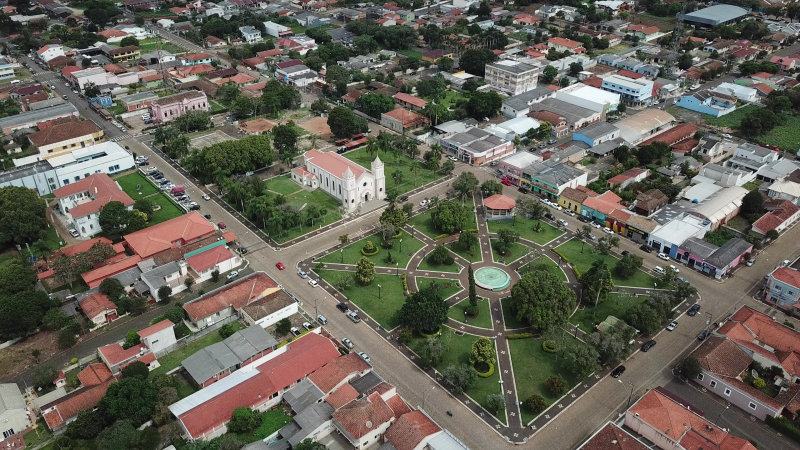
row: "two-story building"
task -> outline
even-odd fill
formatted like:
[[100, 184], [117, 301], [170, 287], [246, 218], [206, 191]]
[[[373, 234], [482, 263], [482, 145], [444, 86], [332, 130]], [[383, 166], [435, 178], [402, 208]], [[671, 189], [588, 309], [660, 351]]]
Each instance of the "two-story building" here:
[[569, 187], [576, 188], [587, 184], [588, 173], [551, 158], [551, 159], [541, 162], [533, 163], [523, 170], [520, 186], [525, 189], [529, 190], [536, 195], [556, 201], [562, 192]]
[[108, 56], [116, 63], [131, 61], [138, 61], [141, 59], [141, 55], [140, 48], [136, 46], [123, 46], [125, 47], [114, 48], [108, 51]]
[[440, 139], [440, 145], [448, 152], [455, 156], [459, 160], [474, 165], [481, 165], [491, 161], [497, 160], [515, 152], [515, 147], [513, 142], [507, 141], [479, 128], [475, 127], [449, 137], [444, 139]]
[[100, 210], [111, 201], [121, 202], [128, 210], [132, 210], [134, 201], [105, 173], [96, 173], [88, 176], [80, 180], [60, 188], [53, 192], [58, 202], [59, 212], [64, 215], [69, 225], [84, 237], [89, 237], [103, 230], [99, 222]]
[[153, 100], [151, 103], [152, 117], [160, 119], [164, 122], [168, 122], [179, 117], [188, 111], [210, 111], [210, 106], [206, 94], [201, 91], [187, 91]]
[[654, 81], [643, 78], [634, 79], [618, 75], [613, 75], [604, 78], [601, 87], [604, 90], [619, 94], [622, 102], [628, 104], [637, 105], [648, 104], [652, 101], [654, 88]]
[[751, 172], [757, 172], [770, 163], [777, 161], [780, 157], [779, 152], [747, 142], [740, 144], [734, 151], [734, 156], [725, 162], [725, 166], [735, 169], [743, 170]]
[[40, 159], [48, 159], [68, 153], [77, 149], [88, 147], [104, 141], [104, 131], [90, 120], [81, 120], [71, 117], [39, 131], [28, 135], [29, 142], [38, 149]]
[[497, 169], [500, 174], [514, 186], [520, 186], [520, 179], [522, 175], [522, 171], [530, 165], [542, 161], [542, 157], [533, 153], [527, 152], [517, 152], [498, 161], [498, 165]]
[[289, 27], [275, 23], [271, 21], [264, 22], [266, 34], [271, 36], [280, 38], [281, 37], [291, 36], [293, 33]]
[[679, 106], [687, 109], [716, 117], [720, 117], [736, 110], [736, 97], [709, 90], [703, 90], [682, 96], [675, 104]]
[[246, 43], [251, 44], [255, 43], [260, 42], [262, 38], [260, 30], [252, 26], [248, 25], [249, 26], [240, 27], [239, 30], [242, 36]]
[[138, 331], [141, 342], [149, 348], [157, 357], [170, 351], [177, 342], [174, 332], [174, 325], [169, 319], [164, 320]]

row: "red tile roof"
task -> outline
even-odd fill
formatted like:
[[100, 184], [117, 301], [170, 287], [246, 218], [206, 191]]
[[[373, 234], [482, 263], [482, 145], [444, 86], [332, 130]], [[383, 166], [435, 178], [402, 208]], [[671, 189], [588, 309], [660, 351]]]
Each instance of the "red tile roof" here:
[[89, 192], [93, 200], [81, 204], [70, 209], [69, 212], [75, 219], [100, 211], [108, 202], [115, 201], [121, 202], [125, 206], [131, 206], [135, 202], [126, 193], [122, 191], [116, 183], [105, 173], [94, 174], [58, 189], [53, 192], [58, 199], [85, 192]]
[[[786, 357], [793, 353], [800, 352], [800, 333], [774, 321], [771, 317], [756, 311], [748, 307], [742, 307], [730, 318], [731, 322], [725, 324], [726, 326], [733, 321], [738, 327], [721, 327], [718, 332], [736, 340], [740, 344], [746, 343], [772, 354], [774, 359], [782, 362], [782, 367], [792, 376], [800, 376], [800, 365], [796, 364], [794, 359]], [[755, 343], [756, 339], [760, 344], [765, 344], [775, 350], [770, 352], [760, 345]]]
[[600, 430], [588, 441], [581, 446], [579, 450], [646, 450], [649, 448], [626, 431], [612, 423], [609, 423]]
[[264, 272], [257, 272], [226, 285], [184, 305], [184, 309], [194, 321], [200, 320], [223, 310], [231, 306], [237, 310], [258, 299], [278, 289], [277, 283]]
[[583, 45], [579, 42], [564, 38], [560, 37], [555, 37], [551, 38], [546, 41], [555, 45], [559, 45], [574, 49]]
[[779, 207], [772, 211], [765, 214], [755, 222], [753, 223], [753, 227], [764, 233], [775, 229], [796, 214], [800, 209], [800, 207], [796, 206], [792, 202], [787, 200], [781, 203]]
[[751, 360], [750, 356], [746, 353], [729, 338], [711, 336], [702, 345], [692, 352], [691, 356], [697, 359], [705, 370], [719, 376], [736, 377], [749, 366]]
[[699, 129], [695, 124], [689, 123], [682, 123], [668, 130], [650, 138], [638, 145], [641, 146], [649, 145], [655, 142], [662, 142], [671, 146], [676, 144], [693, 136]]
[[621, 70], [616, 74], [618, 75], [633, 79], [638, 79], [643, 78], [643, 75], [633, 72], [626, 70]]
[[179, 415], [179, 419], [187, 430], [190, 437], [194, 439], [211, 432], [231, 419], [234, 411], [238, 407], [254, 407], [267, 402], [270, 397], [317, 370], [340, 355], [334, 344], [328, 339], [315, 333], [309, 333], [287, 345], [285, 352], [262, 364], [255, 368], [260, 373]]
[[81, 278], [86, 282], [89, 287], [93, 288], [99, 285], [104, 279], [129, 269], [137, 265], [142, 259], [140, 256], [137, 255], [124, 259], [118, 262], [100, 267], [97, 269], [81, 274]]
[[197, 273], [202, 272], [214, 267], [218, 264], [227, 261], [236, 257], [228, 248], [220, 245], [192, 256], [186, 259], [187, 264], [193, 268]]
[[767, 95], [771, 93], [774, 89], [771, 87], [763, 83], [753, 83], [755, 84], [751, 84], [747, 87], [759, 90], [760, 91], [764, 94]]
[[641, 175], [647, 171], [646, 169], [638, 168], [632, 168], [608, 180], [607, 179], [608, 183], [621, 183], [626, 181], [637, 177]]
[[424, 414], [420, 411], [413, 411], [401, 416], [385, 433], [385, 440], [389, 442], [394, 446], [396, 450], [414, 450], [425, 438], [438, 433], [443, 430]]
[[106, 294], [98, 293], [94, 293], [87, 296], [79, 302], [79, 305], [88, 318], [92, 319], [101, 314], [112, 313], [116, 311], [116, 305], [111, 301], [109, 299]]
[[495, 194], [484, 200], [484, 204], [487, 208], [491, 209], [500, 210], [508, 210], [513, 208], [516, 206], [516, 202], [511, 198], [501, 194]]
[[367, 397], [360, 400], [351, 402], [334, 412], [332, 416], [342, 427], [346, 431], [355, 438], [359, 439], [384, 424], [394, 419], [394, 412], [377, 392]]
[[29, 134], [28, 137], [35, 146], [39, 147], [51, 145], [77, 138], [102, 132], [100, 128], [90, 120], [78, 120], [52, 126], [44, 130]]
[[772, 277], [777, 280], [792, 286], [800, 288], [800, 272], [791, 268], [787, 267], [779, 268], [772, 273]]
[[62, 248], [61, 251], [64, 255], [72, 257], [85, 252], [92, 248], [95, 244], [100, 243], [112, 245], [112, 241], [105, 237], [97, 237], [99, 238], [94, 238], [87, 241], [84, 241], [74, 245]]
[[277, 56], [282, 54], [282, 50], [280, 49], [274, 49], [270, 50], [259, 52], [256, 55], [259, 57], [265, 58]]
[[397, 108], [393, 110], [385, 113], [385, 115], [401, 122], [404, 128], [410, 127], [425, 121], [425, 117], [412, 111], [407, 110], [403, 108]]
[[775, 75], [765, 72], [759, 72], [752, 75], [751, 76], [751, 77], [756, 78], [769, 79]]
[[329, 405], [335, 409], [338, 409], [353, 400], [359, 397], [359, 393], [349, 383], [345, 383], [328, 396], [325, 400]]
[[164, 330], [174, 326], [174, 323], [167, 319], [165, 319], [155, 324], [143, 329], [138, 331], [138, 335], [143, 338]]
[[167, 249], [179, 247], [186, 244], [211, 235], [216, 232], [214, 226], [198, 213], [194, 211], [189, 213], [147, 228], [143, 230], [123, 236], [129, 248], [140, 257], [146, 258]]
[[187, 54], [182, 56], [178, 59], [192, 61], [197, 61], [205, 59], [209, 59], [213, 57], [209, 54], [204, 52], [199, 52], [201, 53], [195, 53]]
[[304, 157], [313, 164], [332, 174], [337, 177], [342, 178], [348, 167], [354, 175], [357, 181], [365, 171], [363, 167], [334, 152], [321, 152], [314, 149], [305, 153]]
[[116, 343], [98, 348], [99, 351], [110, 365], [113, 366], [120, 364], [134, 358], [143, 351], [145, 352], [149, 349], [145, 344], [141, 344], [125, 349], [118, 343]]
[[82, 385], [86, 387], [95, 386], [100, 384], [112, 377], [112, 374], [105, 364], [96, 363], [98, 364], [91, 364], [81, 371], [77, 376]]
[[309, 380], [315, 384], [325, 395], [352, 375], [356, 373], [364, 373], [370, 370], [370, 366], [365, 362], [355, 353], [351, 353], [340, 357], [327, 364], [316, 372], [309, 376]]
[[56, 408], [44, 415], [44, 418], [49, 428], [52, 429], [77, 416], [80, 411], [94, 408], [106, 393], [108, 386], [117, 380], [112, 377], [103, 383], [98, 385], [86, 388], [82, 388], [72, 392], [68, 395], [46, 405], [43, 405], [42, 410]]
[[398, 93], [394, 95], [395, 99], [412, 105], [417, 107], [422, 108], [426, 106], [428, 102], [424, 100], [414, 96], [404, 93]]

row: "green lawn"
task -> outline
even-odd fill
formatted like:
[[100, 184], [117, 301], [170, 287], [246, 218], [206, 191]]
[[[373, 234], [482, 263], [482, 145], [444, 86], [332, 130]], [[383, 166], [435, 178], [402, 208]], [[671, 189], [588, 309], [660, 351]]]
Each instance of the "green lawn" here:
[[135, 14], [146, 19], [151, 18], [172, 17], [177, 16], [177, 14], [167, 9], [155, 11], [139, 11]]
[[[417, 181], [416, 186], [414, 181], [415, 177], [411, 169], [413, 160], [406, 155], [395, 152], [388, 154], [384, 152], [379, 152], [379, 156], [385, 165], [384, 170], [386, 178], [387, 189], [392, 188], [396, 188], [398, 194], [403, 194], [423, 185], [442, 178], [441, 174], [432, 171], [425, 168], [421, 162], [417, 161], [420, 168], [417, 177]], [[369, 155], [366, 151], [366, 147], [361, 148], [347, 153], [344, 156], [356, 163], [368, 169], [371, 167], [371, 163], [375, 158]], [[396, 169], [403, 174], [403, 181], [397, 186], [391, 176]]]
[[418, 270], [425, 271], [438, 271], [443, 272], [458, 273], [461, 267], [455, 262], [449, 266], [445, 265], [434, 264], [430, 261], [430, 255], [429, 255], [423, 259], [419, 265]]
[[478, 262], [482, 261], [482, 256], [480, 248], [480, 245], [476, 243], [474, 247], [469, 251], [464, 249], [460, 246], [458, 242], [454, 242], [447, 245], [449, 249], [463, 258], [470, 262]]
[[557, 250], [572, 262], [579, 270], [582, 273], [590, 269], [593, 262], [598, 259], [603, 259], [611, 272], [612, 279], [615, 285], [622, 286], [641, 287], [648, 288], [653, 287], [657, 280], [650, 275], [640, 270], [632, 277], [628, 279], [621, 279], [615, 274], [614, 267], [618, 261], [614, 256], [608, 255], [602, 255], [596, 251], [596, 249], [588, 244], [584, 246], [584, 251], [581, 255], [581, 241], [573, 239], [557, 247]]
[[[443, 345], [446, 350], [442, 360], [436, 368], [440, 372], [444, 371], [450, 365], [458, 366], [462, 364], [469, 364], [472, 343], [477, 340], [477, 336], [467, 335], [456, 335], [452, 329], [443, 326], [441, 340]], [[499, 373], [496, 369], [494, 374], [487, 378], [482, 378], [478, 377], [474, 386], [467, 390], [466, 394], [481, 405], [485, 406], [486, 402], [486, 397], [491, 394], [496, 394], [501, 392]], [[409, 345], [412, 350], [419, 354], [419, 350], [424, 342], [424, 338], [418, 336]], [[504, 415], [502, 411], [498, 418], [503, 421]]]
[[[458, 101], [463, 99], [464, 100], [468, 100], [464, 95], [454, 91], [450, 90], [445, 90], [445, 97], [441, 100], [436, 102], [445, 106], [449, 109], [454, 108]], [[424, 100], [431, 101], [431, 97], [426, 97]]]
[[[341, 293], [380, 324], [387, 330], [393, 329], [399, 325], [398, 313], [405, 300], [401, 278], [394, 275], [376, 274], [371, 284], [367, 286], [362, 286], [356, 283]], [[336, 283], [340, 276], [352, 276], [354, 272], [349, 272], [326, 270], [322, 270], [318, 272], [322, 278], [332, 284]], [[379, 299], [379, 285], [381, 286]]]
[[268, 190], [275, 192], [279, 194], [288, 195], [295, 193], [302, 189], [298, 184], [291, 180], [289, 174], [270, 178], [264, 181]]
[[417, 286], [419, 290], [425, 290], [431, 287], [433, 283], [437, 284], [442, 299], [447, 299], [463, 290], [464, 288], [457, 285], [456, 280], [448, 279], [417, 277], [416, 280]]
[[27, 448], [31, 448], [44, 442], [48, 440], [52, 437], [52, 432], [48, 428], [44, 421], [45, 420], [38, 420], [36, 428], [25, 433], [23, 436], [24, 441]]
[[376, 255], [367, 257], [377, 266], [390, 267], [395, 267], [395, 263], [387, 263], [383, 261], [387, 256], [390, 251], [393, 259], [398, 263], [400, 268], [406, 268], [410, 259], [410, 255], [415, 253], [421, 249], [424, 245], [421, 241], [406, 234], [402, 237], [402, 244], [399, 239], [393, 240], [394, 249], [388, 250], [380, 248], [381, 238], [378, 234], [369, 236], [350, 244], [344, 248], [342, 252], [334, 252], [319, 260], [328, 263], [337, 263], [352, 264], [357, 264], [363, 255], [361, 251], [367, 241], [371, 241], [380, 250]]
[[[514, 372], [514, 376], [519, 400], [523, 401], [534, 394], [538, 394], [545, 398], [550, 405], [560, 398], [551, 392], [546, 385], [547, 378], [554, 375], [560, 375], [566, 379], [571, 387], [575, 386], [579, 380], [571, 373], [560, 366], [560, 361], [556, 361], [556, 355], [544, 351], [542, 347], [543, 339], [520, 339], [508, 341]], [[534, 419], [534, 415], [523, 406], [521, 409], [523, 425]], [[565, 333], [564, 339], [574, 339]]]
[[[514, 221], [487, 221], [488, 228], [491, 233], [497, 233], [501, 230], [506, 229], [519, 233], [521, 238], [528, 240], [540, 245], [543, 245], [564, 234], [562, 231], [554, 227], [543, 221], [528, 219], [517, 216]], [[534, 231], [534, 226], [538, 222], [542, 228], [540, 232]]]
[[[160, 366], [156, 369], [150, 372], [150, 378], [160, 374], [164, 374], [180, 366], [181, 362], [198, 351], [208, 346], [222, 341], [222, 338], [217, 331], [212, 331], [206, 335], [190, 343], [186, 346], [173, 351], [163, 356], [159, 357]], [[244, 328], [239, 322], [232, 322], [235, 332]]]
[[593, 50], [596, 55], [616, 53], [626, 50], [631, 48], [631, 46], [623, 43], [618, 44], [618, 45], [601, 50], [597, 49]]
[[558, 264], [548, 257], [546, 256], [541, 256], [531, 263], [528, 263], [519, 270], [522, 274], [526, 273], [530, 270], [542, 268], [548, 272], [556, 276], [564, 282], [568, 281], [567, 276]]
[[[179, 54], [186, 53], [185, 49], [171, 42], [161, 38], [160, 42], [160, 46], [161, 50], [167, 51], [174, 54]], [[140, 40], [139, 45], [141, 54], [151, 53], [156, 51], [156, 38], [147, 38], [149, 39]], [[171, 15], [175, 14], [168, 11]]]
[[743, 118], [759, 108], [753, 105], [747, 105], [747, 106], [740, 108], [733, 112], [720, 117], [715, 117], [708, 115], [703, 115], [703, 118], [710, 124], [718, 127], [735, 128], [739, 127]]
[[502, 259], [506, 265], [510, 264], [513, 262], [526, 255], [530, 248], [522, 244], [518, 243], [512, 244], [509, 256], [502, 256], [495, 250], [494, 246], [497, 241], [496, 239], [491, 239], [493, 257], [494, 261], [498, 262]]
[[[127, 193], [132, 199], [137, 200], [154, 194], [158, 192], [157, 187], [138, 171], [115, 179], [119, 184], [123, 191]], [[137, 190], [137, 185], [140, 188]]]
[[461, 323], [466, 323], [472, 326], [488, 329], [493, 329], [492, 320], [489, 302], [486, 300], [479, 300], [478, 302], [479, 316], [473, 319], [465, 319], [465, 315], [464, 311], [469, 304], [469, 299], [466, 298], [450, 308], [447, 316]]
[[43, 239], [51, 250], [54, 251], [58, 249], [63, 246], [64, 240], [59, 236], [57, 231], [54, 226], [50, 225], [45, 230], [45, 236]]
[[603, 321], [610, 315], [622, 319], [628, 310], [632, 307], [640, 304], [647, 300], [648, 296], [644, 295], [637, 296], [623, 293], [610, 293], [606, 301], [601, 302], [594, 308], [594, 299], [584, 298], [582, 300], [581, 308], [570, 318], [569, 322], [573, 324], [577, 324], [581, 330], [590, 333], [595, 329], [595, 325]]
[[417, 51], [409, 49], [404, 49], [402, 50], [398, 50], [397, 53], [400, 54], [413, 58], [420, 59], [422, 58], [422, 52]]
[[510, 298], [505, 298], [501, 300], [501, 305], [503, 313], [505, 329], [510, 330], [524, 328], [529, 326], [529, 324], [521, 320], [517, 319], [514, 315], [511, 310], [510, 304], [511, 300]]
[[759, 187], [763, 182], [764, 181], [759, 180], [756, 180], [749, 182], [741, 186], [749, 191], [757, 191]]
[[509, 38], [518, 40], [523, 42], [528, 40], [528, 35], [530, 34], [525, 32], [519, 31], [518, 31], [507, 36], [509, 37]]
[[227, 110], [227, 108], [226, 108], [217, 102], [212, 100], [208, 100], [211, 107], [211, 114], [215, 114], [223, 112]]
[[[420, 231], [432, 239], [442, 234], [444, 234], [434, 226], [432, 219], [433, 207], [423, 213], [416, 215], [410, 219], [409, 218], [408, 224], [414, 227], [415, 232]], [[470, 218], [464, 228], [468, 230], [473, 230], [477, 228], [476, 218], [474, 213], [470, 212]], [[464, 205], [469, 207], [469, 211], [474, 210], [474, 203], [471, 198], [465, 201]]]
[[776, 127], [771, 131], [763, 135], [757, 137], [755, 140], [762, 143], [776, 146], [782, 150], [792, 153], [796, 153], [800, 142], [800, 120], [797, 116], [786, 114], [781, 114], [785, 119], [784, 123]]
[[[319, 189], [312, 191], [303, 190], [286, 177], [287, 181], [295, 185], [294, 193], [288, 196], [289, 202], [294, 204], [300, 209], [312, 205], [316, 206], [320, 212], [323, 208], [326, 212], [325, 215], [315, 220], [312, 226], [304, 225], [285, 230], [280, 234], [272, 236], [277, 242], [285, 242], [298, 237], [309, 232], [313, 229], [318, 229], [335, 222], [341, 219], [340, 208], [340, 202]], [[267, 185], [269, 190], [271, 185], [277, 189], [289, 190], [289, 186], [285, 181], [279, 180]]]
[[278, 407], [263, 413], [261, 425], [251, 434], [246, 435], [235, 433], [228, 433], [226, 434], [244, 444], [248, 444], [259, 440], [263, 440], [282, 428], [287, 424], [292, 421], [292, 417], [286, 413], [285, 408]]
[[158, 204], [162, 207], [159, 211], [155, 211], [149, 221], [149, 225], [155, 225], [185, 214], [185, 211], [180, 207], [164, 193], [162, 193], [151, 197], [155, 205]]

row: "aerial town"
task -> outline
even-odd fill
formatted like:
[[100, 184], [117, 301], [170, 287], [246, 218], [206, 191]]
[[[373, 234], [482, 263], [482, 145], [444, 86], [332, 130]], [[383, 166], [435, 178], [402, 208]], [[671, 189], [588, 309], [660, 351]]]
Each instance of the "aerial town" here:
[[356, 0], [0, 0], [0, 450], [797, 450], [800, 444], [800, 115], [800, 2], [793, 0], [559, 0], [394, 0], [383, 4]]

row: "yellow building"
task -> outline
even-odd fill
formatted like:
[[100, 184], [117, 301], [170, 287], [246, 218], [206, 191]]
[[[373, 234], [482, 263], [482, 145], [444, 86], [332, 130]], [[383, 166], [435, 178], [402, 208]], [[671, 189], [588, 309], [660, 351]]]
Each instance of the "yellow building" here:
[[423, 53], [422, 58], [423, 61], [427, 61], [434, 64], [438, 62], [441, 59], [446, 57], [452, 59], [454, 54], [445, 50], [440, 49], [436, 49]]
[[578, 189], [569, 187], [565, 188], [560, 195], [557, 203], [565, 209], [569, 209], [577, 214], [581, 213], [582, 204], [588, 197], [596, 195], [594, 192], [582, 186]]

